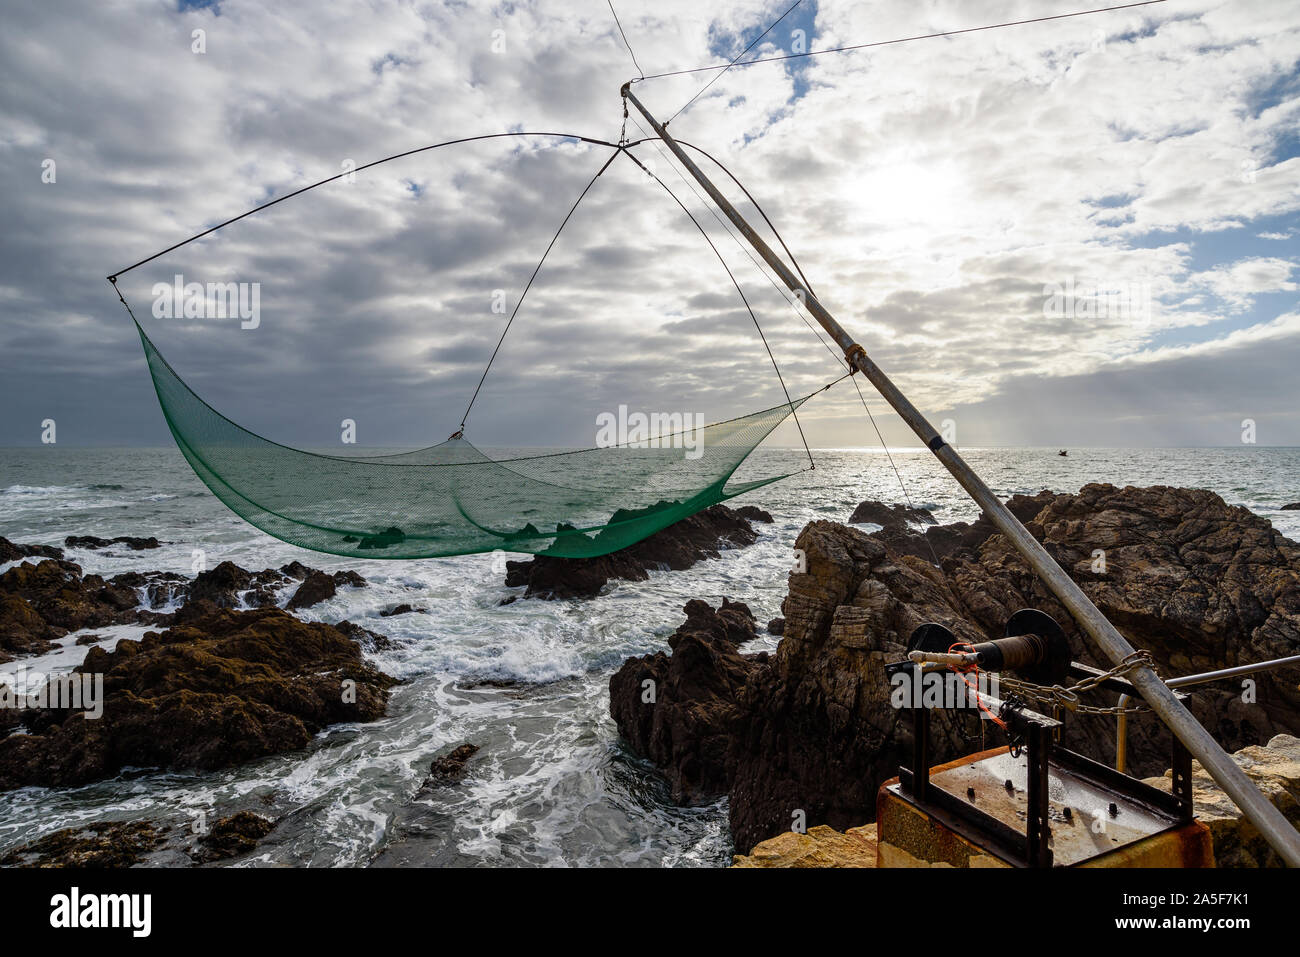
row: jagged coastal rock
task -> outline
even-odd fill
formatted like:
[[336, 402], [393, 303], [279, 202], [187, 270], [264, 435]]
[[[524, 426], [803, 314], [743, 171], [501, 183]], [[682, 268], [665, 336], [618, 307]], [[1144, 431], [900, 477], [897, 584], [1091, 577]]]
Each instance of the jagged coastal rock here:
[[620, 733], [636, 753], [649, 758], [666, 772], [673, 800], [681, 804], [707, 803], [725, 792], [733, 776], [727, 749], [738, 731], [734, 724], [744, 715], [736, 700], [755, 666], [767, 660], [766, 653], [749, 656], [738, 653], [740, 644], [757, 637], [754, 618], [746, 605], [725, 600], [717, 610], [697, 598], [685, 604], [687, 619], [668, 640], [671, 656], [662, 652], [628, 660], [610, 680], [611, 712]]
[[146, 633], [141, 641], [122, 640], [112, 652], [92, 647], [76, 673], [103, 675], [102, 715], [90, 719], [84, 711], [24, 710], [20, 715], [29, 732], [0, 738], [0, 790], [29, 785], [72, 786], [114, 775], [123, 767], [212, 769], [307, 746], [313, 735], [331, 723], [375, 720], [384, 714], [393, 679], [365, 664], [359, 644], [343, 631], [322, 623], [304, 622], [278, 609], [231, 611], [205, 600], [186, 604], [167, 631]]
[[129, 867], [138, 863], [161, 843], [163, 837], [157, 825], [150, 821], [116, 821], [92, 824], [85, 827], [62, 829], [11, 851], [0, 858], [0, 867], [64, 867], [97, 869]]
[[[800, 820], [842, 831], [872, 821], [876, 789], [897, 770], [905, 735], [882, 670], [885, 662], [901, 658], [910, 632], [925, 621], [940, 621], [966, 641], [1000, 636], [1007, 618], [1021, 607], [1041, 608], [1065, 626], [1076, 660], [1104, 664], [1007, 541], [982, 520], [915, 531], [887, 529], [874, 535], [826, 520], [808, 524], [794, 543], [806, 555], [806, 572], [790, 573], [783, 639], [771, 659], [746, 658], [708, 629], [684, 644], [690, 654], [674, 664], [679, 650], [630, 660], [611, 683], [611, 712], [632, 749], [665, 768], [675, 799], [692, 802], [728, 794], [733, 842], [741, 855]], [[1086, 485], [1078, 494], [1017, 496], [1011, 504], [1032, 532], [1136, 646], [1151, 650], [1161, 675], [1173, 676], [1293, 654], [1300, 648], [1300, 547], [1281, 536], [1268, 521], [1203, 490]], [[1258, 674], [1249, 687], [1238, 682], [1200, 687], [1187, 703], [1226, 749], [1239, 749], [1300, 728], [1300, 693], [1291, 675]], [[1169, 735], [1149, 714], [1130, 721], [1130, 772], [1157, 774], [1169, 765]], [[936, 712], [931, 745], [936, 763], [978, 749], [982, 723], [957, 713]], [[1105, 762], [1114, 760], [1114, 720], [1081, 715], [1068, 723], [1065, 744]], [[641, 683], [654, 679], [657, 695], [652, 705], [642, 701]], [[930, 563], [932, 546], [943, 567]]]
[[88, 535], [86, 536], [69, 536], [65, 538], [64, 545], [68, 548], [79, 548], [93, 550], [106, 548], [116, 545], [123, 545], [129, 550], [136, 551], [160, 548], [162, 544], [156, 537], [144, 537], [120, 536], [110, 539]]
[[249, 811], [241, 811], [218, 820], [199, 840], [199, 845], [190, 856], [199, 863], [208, 863], [244, 855], [255, 849], [259, 841], [270, 833], [276, 827], [273, 820]]
[[471, 758], [480, 750], [480, 746], [470, 743], [465, 743], [458, 746], [448, 753], [436, 759], [431, 763], [429, 775], [421, 787], [425, 789], [431, 789], [456, 784], [462, 781], [469, 772], [468, 766]]
[[0, 662], [11, 661], [14, 657], [45, 653], [52, 647], [51, 643], [72, 631], [128, 623], [154, 623], [159, 619], [154, 613], [138, 607], [140, 600], [135, 588], [120, 577], [108, 581], [97, 575], [83, 575], [81, 565], [52, 557], [35, 564], [27, 562], [15, 565], [0, 575]]
[[99, 822], [83, 826], [62, 829], [14, 849], [0, 858], [0, 866], [101, 869], [163, 864], [206, 864], [248, 854], [275, 828], [275, 822], [261, 815], [245, 810], [220, 818], [206, 833], [195, 835], [191, 820], [167, 822], [151, 820]]
[[36, 557], [60, 559], [64, 557], [63, 549], [57, 547], [32, 544], [20, 544], [12, 542], [4, 537], [0, 537], [0, 564], [18, 560], [27, 557]]
[[891, 505], [873, 500], [860, 502], [849, 518], [850, 524], [877, 524], [883, 527], [904, 527], [909, 523], [933, 525], [937, 523], [932, 513], [927, 509], [898, 504]]
[[647, 579], [650, 570], [658, 568], [682, 570], [704, 559], [719, 557], [720, 549], [742, 547], [755, 543], [758, 536], [750, 522], [772, 523], [771, 515], [752, 506], [733, 509], [724, 505], [715, 505], [699, 513], [684, 519], [627, 548], [597, 558], [567, 559], [540, 555], [528, 561], [507, 561], [506, 586], [527, 586], [525, 598], [561, 599], [595, 597], [610, 579], [638, 581]]
[[81, 565], [62, 559], [60, 550], [43, 546], [18, 545], [0, 538], [0, 553], [20, 558], [43, 557], [47, 560], [17, 564], [0, 574], [0, 664], [20, 657], [47, 653], [54, 642], [73, 631], [125, 624], [167, 624], [173, 613], [152, 610], [185, 602], [208, 601], [220, 608], [275, 607], [279, 593], [297, 579], [302, 582], [289, 601], [290, 609], [306, 608], [334, 595], [338, 586], [364, 587], [365, 579], [353, 570], [328, 574], [297, 563], [253, 573], [227, 561], [190, 579], [175, 572], [128, 572], [106, 579], [98, 575], [84, 575]]

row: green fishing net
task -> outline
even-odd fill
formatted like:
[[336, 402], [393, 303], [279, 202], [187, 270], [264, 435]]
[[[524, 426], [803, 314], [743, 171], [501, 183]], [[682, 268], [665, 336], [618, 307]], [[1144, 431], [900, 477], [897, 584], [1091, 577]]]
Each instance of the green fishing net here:
[[462, 438], [412, 452], [379, 456], [338, 456], [288, 448], [252, 433], [219, 414], [184, 383], [137, 323], [159, 401], [175, 441], [198, 476], [227, 507], [256, 527], [281, 540], [317, 551], [353, 557], [407, 559], [504, 550], [573, 558], [598, 556], [626, 547], [694, 513], [787, 476], [781, 475], [729, 485], [728, 481], [747, 455], [808, 397], [753, 414], [640, 443], [495, 460]]

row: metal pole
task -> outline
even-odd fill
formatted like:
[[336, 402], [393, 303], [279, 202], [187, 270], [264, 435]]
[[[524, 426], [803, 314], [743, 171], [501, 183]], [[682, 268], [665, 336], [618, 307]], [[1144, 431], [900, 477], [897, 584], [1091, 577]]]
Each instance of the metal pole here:
[[[647, 119], [656, 133], [738, 229], [844, 351], [846, 360], [866, 377], [903, 420], [916, 433], [1067, 608], [1074, 618], [1116, 664], [1136, 651], [1087, 596], [882, 371], [782, 261], [630, 90], [630, 83], [623, 86], [621, 93]], [[1130, 680], [1151, 707], [1290, 866], [1300, 867], [1300, 834], [1266, 798], [1152, 669], [1143, 667], [1132, 672]]]
[[[1289, 664], [1300, 664], [1300, 655], [1282, 658], [1167, 679], [1165, 683], [1169, 688], [1179, 688], [1244, 675], [1274, 670]], [[1121, 709], [1117, 716], [1116, 751], [1115, 768], [1122, 772], [1126, 770], [1127, 744], [1127, 711]], [[1132, 697], [1124, 692], [1116, 703], [1118, 708], [1125, 709]]]

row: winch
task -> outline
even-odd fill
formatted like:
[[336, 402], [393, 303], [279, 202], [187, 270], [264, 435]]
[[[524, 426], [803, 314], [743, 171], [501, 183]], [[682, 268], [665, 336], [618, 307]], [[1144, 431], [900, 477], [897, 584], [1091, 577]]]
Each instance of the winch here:
[[[881, 787], [877, 803], [879, 866], [1027, 866], [1031, 867], [1214, 866], [1208, 829], [1193, 820], [1190, 753], [1174, 736], [1171, 757], [1173, 787], [1169, 793], [1060, 745], [1064, 714], [1081, 709], [1080, 692], [1103, 689], [1133, 695], [1122, 666], [1106, 672], [1072, 660], [1068, 637], [1053, 617], [1036, 609], [1021, 609], [1006, 622], [1004, 637], [975, 643], [963, 641], [941, 623], [922, 624], [909, 637], [907, 659], [885, 665], [891, 685], [918, 688], [942, 679], [941, 693], [903, 695], [895, 700], [911, 713], [911, 755], [895, 780]], [[930, 712], [932, 708], [973, 709], [1006, 732], [1011, 744], [930, 767]]]

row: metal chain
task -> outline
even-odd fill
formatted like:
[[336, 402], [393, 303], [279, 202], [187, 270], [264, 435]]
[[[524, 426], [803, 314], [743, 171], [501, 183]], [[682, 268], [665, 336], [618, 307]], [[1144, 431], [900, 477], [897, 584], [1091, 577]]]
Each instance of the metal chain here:
[[1068, 687], [1059, 685], [1047, 686], [999, 675], [999, 690], [1004, 689], [1027, 700], [1042, 704], [1064, 708], [1074, 713], [1101, 715], [1137, 714], [1151, 710], [1147, 706], [1140, 704], [1125, 707], [1113, 706], [1107, 707], [1083, 704], [1079, 699], [1080, 694], [1095, 689], [1111, 678], [1124, 678], [1141, 667], [1155, 668], [1155, 661], [1148, 650], [1136, 650], [1107, 672], [1087, 677]]

